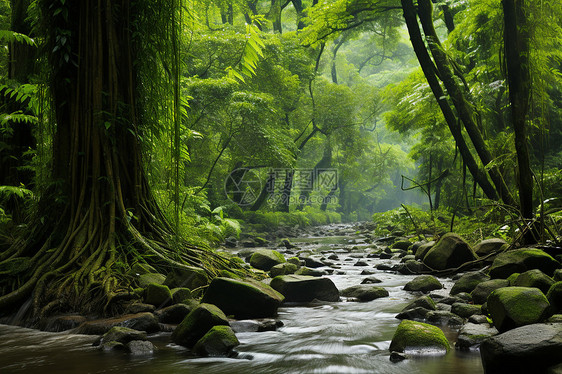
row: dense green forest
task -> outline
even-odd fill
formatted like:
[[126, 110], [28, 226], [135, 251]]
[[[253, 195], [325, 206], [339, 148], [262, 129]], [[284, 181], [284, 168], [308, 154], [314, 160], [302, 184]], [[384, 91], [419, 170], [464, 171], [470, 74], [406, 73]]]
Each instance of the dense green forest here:
[[230, 237], [288, 226], [373, 220], [379, 224], [377, 233], [384, 235], [399, 228], [442, 233], [460, 224], [467, 235], [496, 236], [528, 243], [560, 240], [562, 133], [562, 8], [557, 0], [535, 2], [518, 0], [377, 0], [373, 1], [237, 0], [121, 0], [117, 1], [39, 0], [1, 0], [0, 5], [0, 269], [0, 310], [12, 310], [32, 295], [36, 315], [68, 310], [106, 310], [131, 286], [130, 268], [137, 263], [148, 263], [164, 274], [175, 267], [211, 278], [219, 274], [244, 275], [247, 269], [212, 249]]

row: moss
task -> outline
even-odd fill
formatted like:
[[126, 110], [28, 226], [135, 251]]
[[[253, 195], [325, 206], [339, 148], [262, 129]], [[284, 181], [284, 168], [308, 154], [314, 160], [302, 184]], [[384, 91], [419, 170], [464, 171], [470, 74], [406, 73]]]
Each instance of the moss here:
[[181, 287], [171, 289], [171, 293], [172, 297], [174, 303], [181, 303], [185, 301], [186, 300], [191, 299], [194, 297], [193, 296], [190, 289]]
[[540, 322], [547, 318], [550, 305], [545, 295], [538, 288], [516, 287], [505, 287], [494, 290], [488, 298], [487, 306], [495, 327], [501, 332], [517, 327]]
[[194, 346], [212, 327], [220, 325], [229, 325], [228, 319], [222, 311], [215, 305], [203, 303], [201, 304], [186, 316], [182, 322], [178, 325], [172, 334], [172, 341], [177, 344], [189, 347]]
[[15, 275], [23, 272], [27, 270], [31, 265], [31, 259], [28, 257], [18, 257], [14, 258], [8, 259], [0, 263], [0, 275]]
[[254, 268], [266, 271], [268, 271], [274, 266], [281, 263], [285, 263], [286, 261], [283, 255], [277, 251], [273, 250], [263, 249], [259, 249], [253, 253], [250, 259], [250, 263]]
[[507, 279], [509, 283], [510, 286], [513, 286], [517, 278], [519, 277], [520, 273], [512, 273]]
[[146, 273], [139, 276], [137, 281], [140, 287], [144, 288], [148, 286], [150, 284], [163, 284], [166, 278], [164, 275], [157, 273]]
[[214, 326], [196, 343], [194, 350], [198, 355], [207, 356], [219, 356], [226, 355], [235, 347], [240, 344], [232, 329], [228, 326]]
[[432, 348], [443, 349], [447, 352], [450, 348], [449, 343], [442, 330], [435, 326], [429, 324], [407, 320], [403, 320], [398, 327], [393, 337], [389, 350], [392, 351], [403, 352], [407, 349]]
[[172, 295], [170, 290], [167, 286], [159, 284], [152, 283], [147, 286], [145, 296], [145, 303], [150, 304], [157, 306], [162, 306], [168, 304], [170, 304], [172, 299]]

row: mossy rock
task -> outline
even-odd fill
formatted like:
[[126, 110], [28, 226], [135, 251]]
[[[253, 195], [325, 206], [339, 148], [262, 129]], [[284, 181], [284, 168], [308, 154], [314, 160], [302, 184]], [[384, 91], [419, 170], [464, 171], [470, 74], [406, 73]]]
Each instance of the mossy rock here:
[[147, 336], [146, 332], [120, 326], [114, 326], [107, 332], [102, 336], [100, 340], [100, 344], [115, 341], [124, 344], [134, 340], [146, 340]]
[[473, 315], [476, 314], [481, 314], [481, 305], [477, 305], [464, 303], [457, 302], [459, 303], [453, 303], [451, 308], [451, 312], [463, 318], [468, 318]]
[[214, 305], [202, 303], [187, 315], [184, 319], [176, 328], [173, 332], [171, 337], [173, 342], [179, 345], [189, 347], [193, 347], [212, 327], [220, 325], [228, 326], [229, 324], [228, 320], [224, 313], [217, 307]]
[[444, 288], [438, 279], [433, 276], [429, 275], [422, 275], [415, 278], [406, 284], [403, 289], [407, 291], [417, 291], [425, 293], [435, 290]]
[[553, 309], [558, 312], [558, 311], [562, 311], [562, 281], [561, 281], [554, 283], [549, 289], [546, 295], [547, 298]]
[[490, 337], [498, 334], [497, 329], [486, 324], [481, 324], [467, 323], [460, 329], [459, 333], [455, 347], [461, 350], [469, 350], [473, 348], [477, 348], [484, 340]]
[[353, 298], [363, 302], [370, 301], [380, 298], [389, 296], [389, 292], [382, 287], [375, 286], [369, 285], [356, 285], [342, 290], [340, 294], [343, 296]]
[[31, 258], [27, 257], [17, 257], [15, 258], [11, 258], [0, 262], [0, 275], [5, 276], [13, 276], [24, 272], [30, 268], [31, 264]]
[[463, 292], [469, 293], [473, 291], [479, 283], [490, 280], [489, 276], [481, 272], [470, 272], [464, 274], [457, 280], [453, 286], [450, 291], [450, 295], [454, 295]]
[[273, 278], [270, 284], [272, 288], [276, 290], [285, 296], [285, 301], [304, 302], [308, 302], [315, 299], [323, 301], [329, 301], [333, 302], [339, 300], [339, 292], [333, 282], [328, 278], [324, 278], [299, 275], [284, 275]]
[[159, 307], [165, 306], [171, 304], [172, 300], [172, 295], [170, 290], [167, 286], [159, 284], [154, 283], [147, 285], [145, 292], [145, 302], [154, 306]]
[[172, 269], [168, 274], [164, 283], [166, 285], [171, 288], [188, 288], [192, 290], [201, 287], [208, 285], [208, 279], [206, 274], [204, 270], [200, 268], [189, 266], [184, 266], [186, 267]]
[[250, 265], [255, 268], [265, 271], [269, 271], [273, 266], [286, 262], [285, 258], [282, 254], [275, 250], [265, 249], [259, 249], [254, 252], [250, 258]]
[[512, 273], [507, 279], [509, 286], [513, 286], [516, 284], [514, 284], [516, 280], [521, 273]]
[[515, 280], [512, 285], [522, 287], [534, 287], [539, 288], [542, 292], [546, 294], [552, 285], [555, 283], [553, 279], [538, 269], [532, 269], [520, 274]]
[[274, 277], [280, 275], [284, 275], [291, 274], [295, 273], [298, 269], [298, 266], [292, 263], [288, 262], [280, 264], [278, 264], [272, 267], [269, 272], [270, 277]]
[[145, 274], [154, 273], [158, 273], [158, 272], [155, 268], [150, 265], [145, 263], [141, 263], [137, 262], [131, 268], [128, 273], [129, 275], [138, 276]]
[[431, 241], [420, 245], [417, 249], [415, 253], [415, 259], [418, 260], [422, 260], [430, 249], [437, 243], [435, 241]]
[[194, 350], [197, 355], [204, 356], [227, 356], [231, 352], [233, 348], [239, 345], [239, 341], [230, 326], [214, 326], [198, 341], [194, 347]]
[[139, 285], [141, 288], [145, 288], [150, 284], [164, 284], [166, 277], [163, 275], [159, 273], [146, 273], [139, 276], [138, 275], [137, 281]]
[[305, 266], [301, 266], [295, 273], [297, 275], [309, 276], [320, 277], [326, 274], [325, 271], [316, 269], [312, 269]]
[[474, 251], [479, 257], [483, 257], [489, 254], [500, 250], [507, 245], [506, 241], [500, 238], [490, 238], [492, 239], [487, 239], [480, 242], [474, 246]]
[[416, 299], [402, 309], [402, 312], [419, 307], [421, 307], [429, 311], [432, 310], [436, 310], [436, 305], [434, 301], [430, 296], [426, 295], [425, 295]]
[[488, 297], [494, 290], [505, 287], [509, 287], [509, 282], [504, 279], [494, 279], [479, 283], [471, 293], [472, 299], [475, 304], [482, 304], [486, 302]]
[[391, 342], [389, 350], [399, 352], [423, 350], [438, 350], [447, 353], [450, 347], [449, 343], [442, 330], [435, 326], [425, 323], [408, 320], [403, 320], [400, 324], [395, 332]]
[[283, 295], [264, 283], [249, 279], [243, 281], [228, 278], [216, 277], [211, 283], [202, 299], [202, 302], [216, 305], [219, 308], [227, 315], [233, 315], [236, 319], [253, 318], [263, 318], [275, 316], [278, 308], [284, 299]]
[[490, 294], [487, 301], [487, 307], [494, 325], [501, 333], [514, 328], [543, 321], [551, 315], [550, 310], [550, 305], [545, 295], [538, 288], [518, 287], [506, 287], [497, 289]]
[[193, 299], [192, 291], [188, 288], [182, 287], [172, 288], [171, 291], [172, 299], [174, 304], [181, 303], [182, 303], [187, 300]]
[[493, 262], [489, 270], [489, 274], [491, 278], [501, 278], [505, 279], [514, 273], [522, 273], [528, 270], [535, 269], [539, 269], [548, 276], [552, 276], [556, 269], [560, 268], [562, 265], [551, 256], [539, 249], [531, 248], [524, 248], [520, 249], [512, 250], [499, 254]]
[[291, 256], [288, 260], [287, 258], [287, 262], [294, 264], [299, 267], [302, 265], [302, 261], [297, 257], [296, 256], [292, 257]]
[[392, 249], [404, 250], [408, 250], [408, 249], [412, 244], [410, 241], [406, 240], [396, 240], [391, 246]]
[[423, 263], [435, 270], [441, 270], [459, 267], [462, 264], [475, 260], [477, 257], [470, 246], [458, 234], [452, 233], [447, 233], [431, 248], [423, 258]]

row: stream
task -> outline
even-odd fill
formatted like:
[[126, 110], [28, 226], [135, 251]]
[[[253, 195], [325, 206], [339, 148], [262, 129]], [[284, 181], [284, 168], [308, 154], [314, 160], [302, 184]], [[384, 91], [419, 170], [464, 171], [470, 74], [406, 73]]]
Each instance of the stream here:
[[[0, 373], [58, 373], [191, 373], [204, 374], [251, 373], [255, 374], [278, 373], [432, 373], [483, 374], [479, 351], [462, 352], [452, 348], [447, 355], [412, 358], [396, 363], [390, 362], [388, 349], [394, 332], [400, 321], [394, 316], [418, 296], [402, 290], [403, 286], [415, 276], [374, 269], [380, 263], [396, 264], [399, 260], [384, 260], [366, 257], [369, 245], [359, 236], [353, 236], [353, 225], [330, 225], [318, 230], [326, 235], [290, 239], [302, 251], [311, 250], [314, 258], [319, 259], [336, 254], [338, 259], [331, 259], [334, 268], [319, 268], [334, 272], [328, 276], [340, 290], [360, 283], [368, 275], [360, 275], [366, 269], [383, 282], [375, 285], [388, 289], [390, 296], [367, 302], [342, 301], [334, 303], [286, 304], [278, 310], [278, 318], [284, 325], [275, 331], [236, 333], [241, 344], [236, 348], [237, 358], [193, 358], [186, 349], [170, 343], [170, 333], [159, 333], [148, 336], [158, 349], [152, 357], [130, 357], [119, 352], [105, 353], [93, 347], [92, 342], [98, 337], [66, 333], [51, 333], [0, 324]], [[440, 325], [453, 347], [458, 331]], [[440, 278], [446, 289], [436, 292], [446, 296], [453, 283], [450, 279]], [[351, 235], [330, 236], [330, 233], [340, 233], [347, 230]], [[281, 251], [287, 258], [293, 256], [297, 249], [290, 252]], [[354, 266], [358, 260], [366, 262], [368, 266]]]

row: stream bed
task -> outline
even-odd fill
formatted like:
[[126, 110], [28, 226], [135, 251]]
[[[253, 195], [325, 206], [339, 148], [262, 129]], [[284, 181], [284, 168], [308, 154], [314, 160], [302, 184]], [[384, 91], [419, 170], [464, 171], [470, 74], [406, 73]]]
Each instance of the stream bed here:
[[[170, 333], [159, 333], [148, 336], [158, 349], [151, 357], [130, 357], [121, 353], [103, 353], [91, 344], [98, 337], [65, 333], [51, 333], [0, 324], [0, 373], [58, 373], [190, 373], [205, 374], [250, 373], [255, 374], [278, 373], [429, 373], [483, 374], [479, 351], [462, 352], [452, 348], [447, 355], [412, 358], [396, 363], [390, 361], [389, 344], [400, 321], [394, 316], [418, 295], [402, 290], [403, 285], [416, 276], [374, 269], [380, 263], [396, 264], [399, 260], [384, 260], [366, 257], [369, 245], [353, 235], [353, 226], [339, 225], [337, 232], [348, 230], [350, 235], [296, 238], [291, 240], [301, 250], [311, 250], [313, 258], [324, 258], [331, 254], [332, 268], [320, 268], [334, 272], [328, 276], [340, 290], [360, 283], [367, 275], [360, 275], [366, 269], [383, 282], [376, 284], [389, 290], [389, 296], [368, 302], [343, 301], [332, 303], [286, 304], [278, 310], [278, 318], [284, 325], [275, 331], [236, 333], [241, 344], [236, 348], [237, 358], [193, 358], [186, 349], [170, 343]], [[453, 347], [458, 331], [441, 326]], [[453, 283], [450, 279], [440, 279], [446, 288], [437, 292], [446, 295]], [[334, 227], [323, 227], [323, 232], [334, 232]], [[284, 255], [290, 257], [299, 250], [294, 249]], [[358, 260], [366, 262], [366, 266], [355, 266]]]

